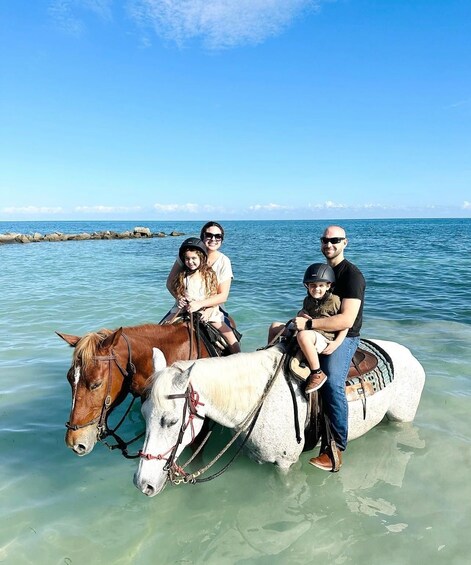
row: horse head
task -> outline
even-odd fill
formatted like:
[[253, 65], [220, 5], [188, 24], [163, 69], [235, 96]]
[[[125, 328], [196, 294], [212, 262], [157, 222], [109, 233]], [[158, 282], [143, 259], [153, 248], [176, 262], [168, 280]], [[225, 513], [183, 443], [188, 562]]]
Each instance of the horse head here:
[[146, 423], [146, 431], [144, 444], [140, 456], [140, 461], [134, 477], [134, 485], [145, 494], [151, 497], [161, 492], [169, 478], [175, 479], [175, 472], [179, 470], [176, 461], [183, 449], [192, 442], [203, 426], [204, 413], [198, 400], [198, 396], [191, 388], [190, 379], [192, 362], [179, 362], [155, 374], [151, 387], [150, 393], [142, 405], [142, 413]]
[[123, 335], [123, 328], [114, 331], [103, 330], [80, 337], [56, 332], [62, 339], [75, 348], [71, 366], [68, 372], [67, 377], [72, 389], [72, 404], [69, 420], [66, 424], [67, 430], [65, 438], [66, 444], [78, 455], [82, 456], [88, 454], [93, 448], [96, 443], [106, 432], [106, 419], [110, 408], [121, 402], [127, 391], [124, 383], [132, 370], [129, 347], [125, 339], [121, 339]]

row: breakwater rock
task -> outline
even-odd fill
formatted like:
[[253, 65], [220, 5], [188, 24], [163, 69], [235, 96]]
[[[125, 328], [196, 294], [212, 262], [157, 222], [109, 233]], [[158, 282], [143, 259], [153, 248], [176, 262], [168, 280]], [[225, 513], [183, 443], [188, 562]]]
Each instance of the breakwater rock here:
[[25, 234], [8, 232], [4, 234], [0, 234], [0, 244], [27, 243], [34, 243], [44, 241], [52, 242], [65, 241], [100, 240], [121, 239], [125, 239], [160, 238], [170, 236], [181, 236], [186, 234], [181, 232], [173, 231], [168, 234], [161, 232], [152, 233], [150, 229], [146, 227], [142, 227], [138, 226], [131, 230], [123, 232], [117, 232], [109, 230], [99, 232], [74, 234], [67, 234], [59, 232], [54, 232], [44, 235], [38, 232], [31, 234]]

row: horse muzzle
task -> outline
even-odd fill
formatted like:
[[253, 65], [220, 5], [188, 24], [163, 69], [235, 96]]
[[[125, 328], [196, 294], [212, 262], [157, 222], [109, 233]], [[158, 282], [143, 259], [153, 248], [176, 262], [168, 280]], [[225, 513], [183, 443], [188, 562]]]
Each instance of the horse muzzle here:
[[73, 450], [76, 455], [83, 456], [89, 454], [93, 449], [98, 440], [98, 430], [96, 425], [78, 429], [68, 428], [65, 437], [65, 442], [67, 446]]

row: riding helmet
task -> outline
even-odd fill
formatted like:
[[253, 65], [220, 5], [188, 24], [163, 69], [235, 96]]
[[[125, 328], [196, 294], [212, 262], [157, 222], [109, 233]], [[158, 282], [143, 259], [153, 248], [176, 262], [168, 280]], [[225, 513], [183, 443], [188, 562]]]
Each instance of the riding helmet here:
[[184, 253], [188, 250], [198, 250], [203, 253], [206, 258], [207, 256], [207, 250], [205, 245], [200, 239], [195, 237], [192, 237], [185, 240], [181, 245], [179, 251], [179, 256], [182, 262], [184, 262]]
[[305, 272], [303, 280], [304, 286], [310, 283], [319, 282], [328, 282], [334, 285], [335, 281], [335, 275], [333, 269], [329, 265], [322, 263], [315, 263], [310, 265]]

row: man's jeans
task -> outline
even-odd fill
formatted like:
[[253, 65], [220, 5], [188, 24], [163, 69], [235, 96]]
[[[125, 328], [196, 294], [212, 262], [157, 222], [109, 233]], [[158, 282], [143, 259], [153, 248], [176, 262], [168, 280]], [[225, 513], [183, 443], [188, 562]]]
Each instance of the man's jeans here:
[[328, 415], [330, 420], [333, 437], [339, 449], [343, 451], [346, 449], [348, 432], [348, 404], [345, 392], [345, 382], [351, 361], [360, 341], [359, 337], [347, 337], [337, 349], [330, 355], [320, 355], [320, 361], [321, 367], [327, 376], [327, 380], [319, 391], [322, 397], [324, 407]]

